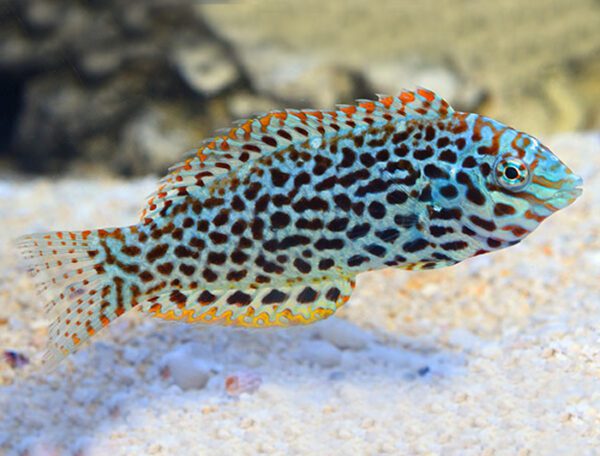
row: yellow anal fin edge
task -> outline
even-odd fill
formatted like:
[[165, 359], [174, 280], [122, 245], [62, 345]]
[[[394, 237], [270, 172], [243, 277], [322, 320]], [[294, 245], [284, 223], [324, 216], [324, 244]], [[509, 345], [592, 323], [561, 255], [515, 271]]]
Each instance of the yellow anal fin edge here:
[[154, 318], [191, 323], [259, 328], [280, 327], [311, 324], [329, 317], [349, 300], [355, 284], [354, 278], [335, 278], [337, 279], [312, 283], [298, 284], [293, 287], [269, 288], [248, 291], [236, 290], [221, 290], [217, 291], [201, 290], [175, 290], [150, 299], [142, 308]]

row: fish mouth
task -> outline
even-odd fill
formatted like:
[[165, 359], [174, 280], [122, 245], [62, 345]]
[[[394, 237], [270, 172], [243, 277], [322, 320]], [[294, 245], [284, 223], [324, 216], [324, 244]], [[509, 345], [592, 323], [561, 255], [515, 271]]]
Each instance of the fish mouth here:
[[583, 192], [582, 186], [583, 184], [583, 179], [579, 176], [572, 174], [566, 181], [558, 192], [553, 195], [545, 204], [548, 208], [554, 211], [565, 208], [573, 203]]

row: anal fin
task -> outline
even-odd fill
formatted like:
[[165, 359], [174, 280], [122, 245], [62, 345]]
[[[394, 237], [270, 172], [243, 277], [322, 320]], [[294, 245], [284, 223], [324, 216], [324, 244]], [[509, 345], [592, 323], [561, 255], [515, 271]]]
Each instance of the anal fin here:
[[295, 286], [263, 288], [256, 290], [173, 290], [150, 299], [147, 303], [143, 304], [142, 309], [156, 318], [194, 323], [214, 324], [229, 326], [255, 327], [259, 328], [310, 324], [330, 316], [349, 299], [355, 284], [354, 277], [345, 278], [339, 277], [334, 279], [325, 281], [295, 284]]

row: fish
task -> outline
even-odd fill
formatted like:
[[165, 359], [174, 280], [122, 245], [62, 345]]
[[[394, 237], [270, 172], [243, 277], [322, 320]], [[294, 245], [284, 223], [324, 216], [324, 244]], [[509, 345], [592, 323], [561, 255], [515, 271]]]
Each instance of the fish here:
[[200, 144], [162, 178], [143, 210], [138, 224], [123, 227], [26, 235], [16, 242], [47, 305], [51, 321], [44, 363], [52, 367], [113, 321], [134, 308], [154, 318], [204, 324], [260, 328], [309, 324], [328, 318], [350, 299], [358, 273], [392, 267], [411, 271], [447, 267], [472, 257], [518, 244], [551, 214], [572, 204], [582, 193], [582, 181], [537, 138], [480, 114], [455, 111], [446, 100], [428, 89], [419, 88], [371, 100], [361, 100], [329, 110], [278, 110], [239, 123]]

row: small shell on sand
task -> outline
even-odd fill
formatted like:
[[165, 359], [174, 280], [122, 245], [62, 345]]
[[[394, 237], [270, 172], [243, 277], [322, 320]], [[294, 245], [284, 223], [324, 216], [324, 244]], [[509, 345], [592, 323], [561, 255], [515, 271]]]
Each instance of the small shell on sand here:
[[20, 368], [30, 363], [28, 357], [23, 354], [16, 351], [10, 350], [4, 350], [3, 356], [5, 361], [11, 368], [15, 369]]
[[262, 383], [262, 377], [257, 372], [251, 371], [244, 371], [229, 375], [225, 379], [225, 391], [231, 396], [238, 396], [244, 393], [250, 394], [258, 390], [258, 389]]

